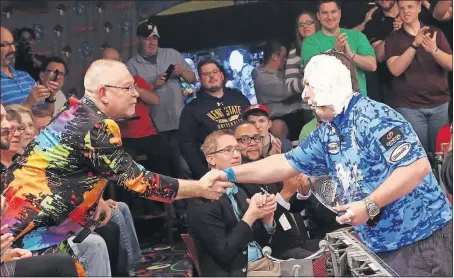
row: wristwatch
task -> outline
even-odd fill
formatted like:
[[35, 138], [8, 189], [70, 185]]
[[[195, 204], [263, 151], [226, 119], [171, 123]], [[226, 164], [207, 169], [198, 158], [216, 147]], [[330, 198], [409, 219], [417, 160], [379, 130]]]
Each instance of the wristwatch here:
[[380, 208], [371, 200], [367, 197], [363, 199], [363, 200], [366, 205], [367, 212], [370, 219], [372, 219], [376, 217], [380, 212]]

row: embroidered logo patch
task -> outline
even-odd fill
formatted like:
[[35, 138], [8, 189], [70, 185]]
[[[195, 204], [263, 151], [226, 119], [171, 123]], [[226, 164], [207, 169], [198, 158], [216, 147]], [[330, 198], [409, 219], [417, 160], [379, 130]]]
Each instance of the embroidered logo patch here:
[[336, 142], [330, 142], [328, 145], [328, 153], [333, 154], [337, 154], [339, 151], [339, 144]]
[[380, 138], [380, 141], [385, 148], [387, 150], [388, 150], [398, 142], [402, 140], [404, 137], [401, 131], [396, 127], [389, 131], [384, 135]]
[[411, 144], [409, 143], [403, 143], [394, 149], [390, 156], [390, 161], [393, 162], [397, 162], [401, 160], [410, 152], [411, 148]]

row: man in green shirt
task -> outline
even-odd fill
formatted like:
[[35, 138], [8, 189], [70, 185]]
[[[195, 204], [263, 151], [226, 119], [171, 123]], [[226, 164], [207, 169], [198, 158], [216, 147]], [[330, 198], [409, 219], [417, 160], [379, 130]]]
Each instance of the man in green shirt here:
[[299, 141], [300, 143], [306, 139], [318, 126], [320, 124], [320, 120], [316, 114], [314, 113], [315, 114], [313, 119], [309, 122], [304, 125], [300, 133], [299, 137]]
[[340, 28], [339, 25], [341, 17], [341, 11], [339, 2], [334, 0], [331, 1], [327, 0], [318, 2], [317, 9], [317, 17], [320, 22], [322, 29], [304, 40], [301, 50], [301, 57], [305, 66], [313, 56], [317, 55], [333, 48], [339, 52], [343, 52], [354, 61], [357, 68], [357, 78], [360, 85], [362, 94], [367, 95], [365, 71], [375, 71], [377, 67], [374, 49], [372, 47], [364, 34], [358, 31]]

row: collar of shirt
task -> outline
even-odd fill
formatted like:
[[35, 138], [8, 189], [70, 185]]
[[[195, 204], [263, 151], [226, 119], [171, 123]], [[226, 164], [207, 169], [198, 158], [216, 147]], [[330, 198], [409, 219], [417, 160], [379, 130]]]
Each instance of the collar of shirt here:
[[344, 121], [348, 118], [348, 115], [351, 110], [358, 101], [363, 97], [360, 91], [358, 91], [353, 96], [350, 101], [347, 108], [340, 114], [335, 117], [334, 118], [332, 121], [337, 127], [341, 126]]
[[233, 197], [234, 194], [238, 193], [238, 188], [234, 183], [232, 188], [227, 188], [226, 191], [226, 195], [229, 197]]
[[13, 76], [12, 78], [7, 75], [3, 72], [0, 72], [0, 75], [3, 77], [14, 79], [14, 76], [15, 78], [17, 72], [14, 68], [10, 66], [9, 69]]

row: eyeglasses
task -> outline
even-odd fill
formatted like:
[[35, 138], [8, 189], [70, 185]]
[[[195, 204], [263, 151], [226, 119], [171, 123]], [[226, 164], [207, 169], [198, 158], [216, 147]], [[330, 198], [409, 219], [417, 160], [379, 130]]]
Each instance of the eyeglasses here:
[[305, 26], [309, 26], [315, 23], [313, 22], [315, 21], [310, 20], [309, 21], [303, 22], [299, 22], [298, 25], [299, 28], [304, 28]]
[[237, 138], [237, 141], [242, 144], [250, 144], [253, 139], [255, 143], [259, 143], [263, 142], [264, 137], [259, 135], [256, 135], [252, 137], [248, 136], [242, 136], [239, 138]]
[[212, 73], [213, 74], [215, 75], [217, 74], [221, 71], [218, 69], [214, 69], [214, 70], [210, 72], [205, 72], [200, 74], [203, 75], [205, 77], [210, 77]]
[[11, 47], [15, 45], [14, 42], [10, 43], [6, 42], [2, 42], [1, 44], [0, 42], [0, 47]]
[[227, 146], [226, 148], [215, 151], [211, 153], [209, 153], [209, 155], [218, 153], [222, 153], [230, 155], [233, 155], [235, 151], [240, 152], [241, 152], [241, 148], [238, 146], [235, 147], [231, 146]]
[[135, 82], [134, 84], [128, 87], [121, 87], [109, 85], [104, 85], [105, 87], [114, 88], [120, 89], [126, 91], [131, 94], [132, 93], [136, 91], [137, 85]]
[[[58, 76], [59, 77], [66, 77], [66, 73], [64, 72], [59, 71]], [[55, 73], [55, 70], [46, 69], [45, 71], [50, 73], [53, 74]]]
[[13, 127], [10, 129], [10, 133], [13, 133], [17, 131], [20, 133], [21, 133], [25, 132], [26, 128], [25, 126], [16, 126], [18, 127]]

